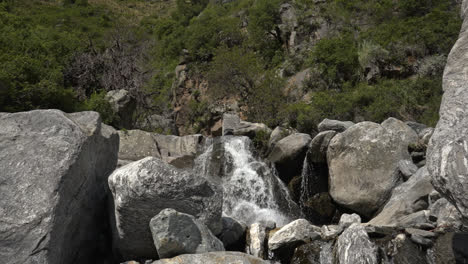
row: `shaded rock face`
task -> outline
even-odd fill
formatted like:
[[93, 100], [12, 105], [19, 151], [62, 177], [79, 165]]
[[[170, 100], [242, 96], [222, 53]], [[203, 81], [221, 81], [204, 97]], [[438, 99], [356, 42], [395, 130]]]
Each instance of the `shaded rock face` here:
[[130, 95], [128, 91], [124, 89], [114, 90], [108, 92], [105, 97], [111, 105], [113, 110], [119, 117], [119, 126], [128, 128], [132, 127], [133, 119], [132, 121], [133, 115], [134, 110], [135, 112], [136, 106], [136, 102]]
[[157, 131], [164, 134], [168, 134], [177, 135], [177, 129], [175, 125], [174, 120], [171, 119], [160, 115], [154, 114], [152, 115], [146, 116], [137, 121], [135, 125], [136, 128], [141, 129], [147, 131]]
[[136, 161], [144, 158], [150, 156], [158, 158], [179, 168], [191, 168], [193, 165], [195, 157], [202, 145], [203, 139], [204, 139], [202, 135], [192, 135], [180, 137], [171, 135], [164, 135], [137, 130], [131, 130], [127, 131], [119, 131], [120, 138], [119, 159], [129, 161]]
[[349, 128], [354, 125], [354, 123], [350, 121], [343, 121], [335, 120], [325, 119], [320, 123], [318, 124], [318, 128], [319, 132], [329, 131], [330, 130], [338, 132], [343, 132]]
[[[468, 223], [468, 197], [466, 193], [468, 186], [468, 93], [467, 85], [468, 81], [468, 54], [466, 50], [468, 46], [468, 19], [465, 17], [459, 37], [448, 57], [443, 78], [443, 87], [444, 93], [440, 109], [440, 118], [433, 135], [429, 143], [427, 159], [428, 169], [431, 175], [434, 187], [452, 203], [455, 205]], [[463, 1], [462, 10], [462, 14], [466, 16], [467, 1]]]
[[269, 160], [274, 163], [281, 179], [287, 184], [295, 175], [300, 175], [303, 166], [303, 162], [306, 154], [308, 145], [312, 139], [308, 134], [296, 133], [282, 139], [276, 143], [274, 147], [268, 157]]
[[106, 179], [117, 164], [118, 136], [114, 129], [101, 123], [99, 115], [94, 112], [86, 112], [67, 114], [57, 110], [38, 110], [11, 114], [0, 113], [0, 244], [0, 258], [2, 263], [48, 263], [52, 264], [71, 263], [103, 262], [104, 253], [99, 251], [99, 243], [109, 243], [102, 240], [106, 226], [105, 198], [107, 194]]
[[139, 161], [129, 164], [114, 171], [109, 178], [109, 184], [113, 197], [113, 210], [112, 214], [114, 247], [118, 250], [124, 260], [139, 258], [155, 259], [157, 255], [148, 225], [151, 218], [166, 208], [172, 208], [180, 212], [192, 215], [209, 227], [214, 234], [220, 234], [222, 227], [221, 218], [223, 195], [221, 189], [204, 178], [187, 172], [183, 172], [154, 157], [148, 157]]
[[337, 242], [337, 256], [340, 264], [377, 264], [377, 249], [373, 243], [369, 239], [364, 227], [357, 224], [353, 224], [340, 235]]
[[188, 214], [180, 213], [173, 209], [163, 209], [159, 214], [152, 218], [149, 224], [156, 249], [160, 258], [168, 258], [183, 254], [202, 253], [216, 251], [225, 251], [221, 241], [215, 237], [207, 227], [201, 223], [194, 217]]
[[[327, 242], [317, 240], [307, 244], [302, 245], [295, 249], [294, 254], [291, 260], [290, 264], [332, 264], [331, 261], [327, 262], [328, 258], [331, 260], [332, 252], [327, 252], [327, 248], [331, 248], [331, 244]], [[329, 254], [331, 256], [325, 256]]]
[[431, 184], [429, 175], [426, 168], [424, 166], [406, 182], [403, 183], [394, 189], [390, 198], [381, 211], [376, 217], [372, 219], [369, 223], [374, 225], [389, 226], [399, 226], [403, 224], [402, 219], [407, 216], [418, 211], [425, 210], [428, 208], [429, 204], [428, 198], [430, 193], [434, 190]]
[[232, 218], [228, 217], [223, 217], [222, 222], [223, 228], [221, 233], [219, 237], [222, 242], [227, 251], [242, 251], [245, 246], [246, 234], [246, 229], [247, 229], [246, 225]]
[[335, 202], [347, 208], [369, 217], [386, 202], [390, 195], [393, 188], [397, 185], [400, 180], [398, 165], [400, 160], [407, 160], [410, 158], [407, 148], [408, 144], [401, 140], [400, 136], [385, 128], [378, 124], [370, 122], [362, 122], [351, 127], [344, 132], [337, 135], [332, 139], [329, 145], [327, 154], [329, 173], [330, 194]]
[[222, 263], [249, 264], [271, 264], [270, 262], [261, 259], [244, 253], [238, 252], [208, 252], [210, 253], [198, 254], [193, 254], [181, 255], [171, 259], [164, 259], [153, 262], [152, 264], [218, 264]]

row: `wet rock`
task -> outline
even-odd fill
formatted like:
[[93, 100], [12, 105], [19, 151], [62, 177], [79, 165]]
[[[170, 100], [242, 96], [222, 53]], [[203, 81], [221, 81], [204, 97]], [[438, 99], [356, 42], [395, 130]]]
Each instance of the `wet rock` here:
[[267, 158], [274, 163], [281, 179], [287, 184], [294, 176], [299, 175], [302, 169], [303, 162], [306, 154], [308, 145], [312, 139], [308, 134], [296, 133], [282, 139], [276, 143], [273, 149]]
[[223, 244], [226, 250], [235, 251], [242, 251], [245, 246], [246, 233], [246, 229], [247, 229], [246, 225], [230, 217], [222, 217], [222, 224], [223, 226], [222, 231], [219, 237]]
[[168, 258], [184, 254], [202, 253], [216, 251], [225, 251], [222, 242], [213, 235], [210, 230], [191, 215], [180, 213], [173, 209], [168, 208], [161, 211], [156, 216], [152, 218], [149, 224], [153, 239], [159, 258]]
[[354, 123], [350, 121], [343, 121], [335, 120], [325, 119], [320, 123], [318, 124], [318, 128], [319, 132], [322, 132], [330, 130], [338, 132], [343, 132], [349, 128], [350, 127], [354, 125]]
[[120, 168], [113, 172], [109, 179], [109, 186], [112, 193], [114, 211], [112, 215], [114, 226], [113, 230], [114, 244], [121, 254], [124, 260], [140, 258], [155, 259], [157, 255], [148, 226], [150, 219], [166, 208], [172, 208], [180, 212], [192, 215], [209, 227], [214, 234], [218, 234], [222, 231], [221, 216], [223, 197], [222, 189], [205, 178], [180, 170], [154, 157], [149, 157]]
[[338, 132], [334, 131], [330, 130], [331, 131], [325, 131], [321, 132], [314, 137], [311, 142], [309, 146], [308, 154], [310, 157], [310, 161], [318, 163], [326, 163], [327, 161], [327, 152], [328, 146], [331, 140], [337, 133]]
[[256, 257], [262, 258], [266, 258], [267, 254], [266, 241], [267, 236], [267, 232], [269, 231], [265, 225], [261, 223], [254, 223], [249, 227], [247, 237], [246, 253], [247, 253]]
[[353, 224], [342, 233], [338, 239], [337, 246], [337, 256], [340, 264], [377, 264], [377, 247], [370, 241], [367, 233], [364, 227], [358, 224]]
[[285, 247], [293, 247], [298, 244], [310, 242], [320, 237], [320, 228], [310, 224], [307, 220], [303, 219], [298, 219], [283, 227], [279, 230], [269, 239], [268, 244], [268, 248], [273, 251]]
[[403, 219], [406, 216], [428, 208], [428, 196], [433, 190], [429, 174], [425, 168], [421, 168], [411, 178], [394, 189], [391, 197], [377, 216], [372, 219], [369, 223], [373, 225], [388, 226], [407, 226], [406, 224], [413, 222], [409, 218]]
[[191, 254], [181, 255], [171, 259], [164, 259], [153, 262], [152, 264], [218, 264], [222, 263], [257, 264], [271, 264], [270, 262], [261, 259], [244, 253], [238, 252], [208, 252], [210, 253], [196, 254]]
[[390, 196], [393, 189], [398, 183], [400, 179], [398, 165], [401, 160], [409, 160], [409, 154], [407, 150], [407, 143], [402, 140], [398, 135], [378, 124], [370, 122], [362, 122], [351, 127], [344, 132], [336, 135], [331, 141], [328, 149], [327, 156], [330, 176], [329, 180], [330, 188], [330, 194], [334, 201], [346, 208], [353, 210], [361, 214], [369, 217], [385, 203]]
[[35, 110], [35, 111], [15, 113], [0, 113], [0, 262], [7, 264], [20, 263], [69, 263], [76, 264], [83, 263], [104, 262], [106, 246], [101, 246], [109, 243], [103, 230], [108, 229], [105, 212], [107, 191], [106, 182], [107, 177], [117, 165], [118, 135], [114, 129], [102, 123], [99, 114], [95, 112], [84, 112], [69, 114], [56, 110]]

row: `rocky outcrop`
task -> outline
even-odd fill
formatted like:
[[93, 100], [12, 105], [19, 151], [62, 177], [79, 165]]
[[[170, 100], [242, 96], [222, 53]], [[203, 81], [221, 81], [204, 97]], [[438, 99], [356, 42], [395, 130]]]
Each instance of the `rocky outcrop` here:
[[215, 251], [225, 251], [222, 242], [213, 235], [210, 230], [191, 215], [180, 213], [173, 209], [168, 208], [161, 211], [161, 212], [151, 219], [149, 226], [151, 230], [152, 236], [159, 258], [169, 258], [183, 254], [205, 253]]
[[119, 131], [120, 138], [119, 157], [120, 160], [135, 161], [142, 159], [149, 156], [158, 158], [166, 162], [179, 168], [191, 168], [196, 155], [201, 147], [204, 139], [202, 135], [190, 135], [181, 137], [170, 135], [164, 135], [137, 130], [130, 130], [128, 131]]
[[114, 225], [113, 232], [114, 244], [122, 256], [126, 260], [137, 258], [156, 258], [157, 254], [152, 239], [150, 230], [148, 226], [150, 219], [166, 208], [172, 208], [180, 212], [192, 215], [209, 227], [214, 234], [219, 234], [222, 228], [221, 219], [223, 196], [221, 188], [209, 182], [206, 178], [178, 170], [172, 166], [154, 157], [148, 157], [139, 161], [129, 164], [114, 171], [109, 178], [109, 184], [113, 197], [113, 209], [112, 216]]
[[252, 139], [255, 138], [258, 133], [265, 133], [268, 138], [271, 133], [271, 129], [263, 123], [253, 123], [244, 121], [240, 121], [239, 125], [235, 128], [233, 134], [237, 136], [246, 136]]
[[397, 185], [400, 180], [398, 165], [399, 161], [409, 159], [408, 144], [402, 140], [400, 136], [378, 124], [370, 122], [361, 122], [349, 128], [344, 132], [336, 135], [331, 141], [329, 145], [327, 155], [329, 170], [329, 174], [330, 194], [335, 202], [347, 208], [360, 213], [366, 216], [370, 216], [386, 202], [390, 195], [393, 188]]
[[164, 259], [153, 262], [152, 264], [218, 264], [223, 263], [256, 264], [270, 264], [270, 262], [261, 259], [244, 253], [238, 252], [208, 252], [210, 253], [198, 254], [193, 254], [181, 255], [171, 259]]
[[339, 132], [343, 132], [349, 128], [354, 125], [354, 123], [350, 121], [343, 121], [335, 120], [325, 119], [320, 123], [318, 125], [318, 131], [321, 132], [332, 130], [333, 131]]
[[57, 110], [39, 110], [12, 114], [0, 113], [0, 241], [0, 261], [5, 264], [16, 263], [51, 263], [49, 264], [103, 262], [104, 253], [99, 250], [102, 244], [106, 247], [105, 235], [103, 231], [106, 227], [105, 199], [107, 194], [106, 179], [117, 164], [118, 136], [115, 130], [101, 123], [99, 114], [92, 112], [86, 112], [67, 114]]
[[274, 163], [281, 179], [287, 183], [295, 176], [300, 174], [305, 156], [307, 151], [308, 144], [310, 143], [311, 139], [310, 135], [306, 134], [299, 133], [295, 133], [282, 139], [276, 143], [274, 147], [267, 158]]
[[337, 257], [340, 264], [377, 264], [377, 248], [369, 239], [364, 227], [358, 224], [353, 224], [340, 235], [337, 242]]
[[321, 132], [314, 137], [309, 145], [308, 156], [309, 157], [311, 162], [320, 163], [326, 163], [327, 161], [327, 152], [329, 144], [331, 140], [337, 133], [338, 132], [331, 130], [327, 130], [329, 131], [325, 131]]
[[275, 128], [270, 135], [270, 137], [268, 142], [268, 146], [271, 150], [277, 142], [293, 133], [292, 129], [288, 129], [279, 126]]
[[371, 225], [392, 226], [402, 226], [402, 218], [403, 218], [411, 214], [428, 208], [429, 204], [428, 198], [430, 193], [434, 190], [431, 184], [429, 175], [426, 168], [424, 166], [406, 182], [400, 185], [393, 190], [391, 198], [389, 200], [378, 215], [369, 222]]
[[136, 102], [130, 95], [128, 91], [124, 89], [118, 90], [111, 90], [106, 94], [105, 98], [111, 105], [113, 111], [119, 117], [118, 124], [120, 127], [131, 128], [133, 124], [133, 114], [136, 108]]
[[154, 115], [150, 115], [142, 117], [136, 122], [135, 127], [136, 128], [147, 131], [154, 132], [158, 132], [162, 134], [178, 135], [177, 134], [178, 132], [173, 119], [169, 118], [166, 117], [161, 115], [153, 114]]
[[468, 197], [465, 192], [468, 188], [468, 107], [467, 103], [468, 97], [468, 89], [467, 85], [468, 77], [467, 73], [468, 69], [468, 54], [466, 50], [468, 46], [468, 20], [466, 16], [467, 1], [463, 1], [462, 9], [462, 13], [465, 17], [459, 38], [448, 57], [443, 78], [443, 87], [444, 93], [440, 109], [440, 118], [430, 142], [428, 149], [427, 161], [429, 173], [431, 174], [434, 187], [450, 201], [455, 205], [468, 223]]

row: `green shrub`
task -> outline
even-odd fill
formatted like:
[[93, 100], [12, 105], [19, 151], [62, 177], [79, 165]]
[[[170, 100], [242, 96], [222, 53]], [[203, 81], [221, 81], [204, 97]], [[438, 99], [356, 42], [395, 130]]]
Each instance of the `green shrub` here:
[[85, 101], [83, 105], [83, 110], [94, 111], [98, 112], [101, 116], [102, 121], [107, 124], [116, 126], [115, 125], [118, 123], [119, 119], [118, 115], [113, 111], [112, 106], [109, 102], [109, 101], [105, 99], [106, 93], [105, 91], [97, 93], [96, 92], [91, 95], [90, 98]]

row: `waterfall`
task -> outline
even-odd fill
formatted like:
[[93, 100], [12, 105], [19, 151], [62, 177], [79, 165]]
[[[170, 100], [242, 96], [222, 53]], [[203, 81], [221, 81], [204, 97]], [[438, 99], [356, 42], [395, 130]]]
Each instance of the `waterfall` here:
[[286, 188], [276, 175], [274, 167], [255, 157], [251, 150], [251, 142], [248, 137], [226, 136], [207, 142], [207, 146], [204, 153], [197, 158], [195, 170], [209, 176], [215, 181], [222, 185], [224, 191], [223, 208], [223, 215], [232, 217], [243, 222], [248, 225], [261, 221], [272, 221], [276, 222], [277, 226], [282, 226], [290, 222], [293, 218], [297, 218], [300, 214], [299, 207], [290, 199], [289, 194]]

